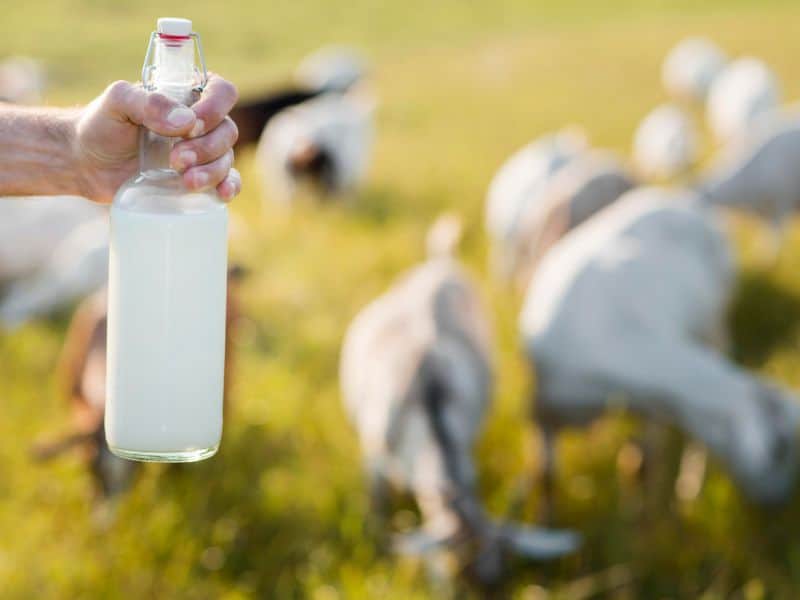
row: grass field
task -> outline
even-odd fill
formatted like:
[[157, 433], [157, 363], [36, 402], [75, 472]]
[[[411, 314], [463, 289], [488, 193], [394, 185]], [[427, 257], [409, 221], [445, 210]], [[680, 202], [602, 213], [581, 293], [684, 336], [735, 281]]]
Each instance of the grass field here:
[[[386, 556], [363, 531], [367, 507], [356, 442], [341, 410], [337, 381], [338, 344], [349, 319], [401, 271], [422, 257], [426, 224], [443, 208], [458, 209], [468, 223], [463, 256], [480, 280], [494, 315], [498, 341], [496, 398], [477, 452], [484, 500], [493, 513], [505, 512], [518, 476], [535, 468], [537, 456], [525, 399], [529, 383], [516, 338], [517, 297], [491, 284], [485, 274], [486, 241], [482, 229], [482, 202], [491, 174], [509, 153], [538, 134], [572, 122], [585, 126], [594, 144], [626, 152], [637, 120], [663, 98], [657, 69], [666, 50], [684, 35], [706, 32], [733, 54], [752, 53], [767, 60], [781, 76], [788, 99], [800, 96], [800, 7], [791, 2], [742, 1], [474, 2], [260, 2], [237, 0], [223, 3], [78, 0], [50, 0], [6, 7], [0, 27], [0, 54], [29, 54], [47, 61], [52, 79], [47, 101], [56, 104], [86, 102], [114, 78], [136, 79], [149, 30], [162, 12], [193, 17], [212, 67], [236, 81], [245, 95], [284, 78], [299, 57], [326, 42], [353, 42], [371, 58], [381, 101], [375, 158], [367, 186], [351, 205], [302, 206], [289, 215], [262, 210], [250, 154], [237, 159], [247, 187], [233, 209], [243, 223], [232, 240], [232, 255], [254, 271], [244, 288], [245, 321], [239, 338], [233, 409], [217, 458], [179, 469], [147, 465], [110, 528], [98, 528], [92, 515], [89, 479], [75, 456], [44, 466], [31, 464], [27, 450], [34, 439], [68, 427], [69, 418], [53, 374], [67, 315], [0, 336], [0, 598], [425, 598], [439, 595], [417, 563]], [[585, 532], [586, 546], [574, 557], [549, 565], [514, 564], [507, 591], [514, 598], [786, 598], [800, 597], [800, 506], [762, 513], [746, 505], [716, 467], [697, 501], [664, 505], [654, 515], [642, 511], [642, 488], [616, 473], [616, 456], [632, 427], [621, 419], [609, 419], [587, 431], [570, 433], [560, 442], [559, 523]], [[776, 264], [765, 267], [756, 250], [762, 229], [755, 223], [735, 222], [730, 228], [741, 254], [741, 286], [731, 316], [736, 360], [800, 388], [800, 228], [793, 227]], [[537, 513], [536, 494], [524, 509], [529, 520]]]

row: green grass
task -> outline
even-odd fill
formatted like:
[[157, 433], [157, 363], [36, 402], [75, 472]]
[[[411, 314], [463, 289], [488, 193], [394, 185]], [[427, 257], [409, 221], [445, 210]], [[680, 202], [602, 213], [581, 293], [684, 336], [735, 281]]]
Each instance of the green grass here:
[[[498, 344], [496, 398], [478, 449], [483, 497], [491, 511], [502, 514], [511, 499], [516, 478], [536, 466], [537, 450], [527, 416], [528, 375], [517, 349], [515, 322], [520, 299], [491, 284], [485, 274], [486, 241], [482, 229], [482, 204], [489, 177], [506, 156], [534, 136], [567, 123], [583, 124], [596, 144], [626, 152], [635, 123], [662, 97], [657, 69], [665, 51], [683, 35], [707, 32], [731, 52], [761, 55], [780, 73], [788, 99], [800, 96], [800, 10], [790, 2], [539, 1], [279, 2], [178, 3], [56, 0], [17, 4], [2, 15], [0, 54], [31, 54], [46, 59], [53, 82], [47, 100], [55, 104], [87, 101], [112, 79], [137, 77], [148, 31], [163, 12], [194, 17], [212, 67], [234, 79], [246, 94], [283, 78], [299, 56], [325, 42], [353, 42], [372, 59], [381, 100], [375, 158], [367, 186], [351, 206], [302, 206], [290, 215], [262, 209], [250, 154], [238, 157], [247, 187], [233, 209], [241, 223], [232, 241], [232, 255], [253, 269], [242, 298], [248, 316], [240, 331], [232, 411], [218, 458], [195, 465], [173, 468], [148, 465], [111, 526], [101, 529], [92, 517], [89, 479], [75, 456], [42, 467], [29, 462], [27, 449], [35, 438], [69, 427], [69, 415], [56, 390], [53, 370], [66, 323], [62, 318], [0, 336], [0, 598], [422, 598], [437, 595], [418, 564], [385, 555], [363, 531], [367, 507], [357, 445], [340, 407], [336, 370], [340, 338], [351, 317], [405, 268], [421, 258], [425, 227], [441, 208], [454, 208], [464, 215], [468, 228], [462, 255], [476, 274], [494, 314]], [[507, 591], [514, 598], [614, 596], [620, 598], [792, 598], [800, 588], [800, 508], [763, 513], [746, 505], [716, 467], [696, 502], [664, 504], [653, 514], [642, 510], [642, 489], [616, 472], [616, 456], [632, 428], [623, 419], [609, 419], [587, 431], [566, 434], [560, 444], [559, 523], [583, 530], [587, 544], [578, 555], [551, 565], [514, 564]], [[794, 227], [776, 265], [765, 268], [757, 250], [762, 229], [750, 222], [735, 222], [730, 227], [741, 254], [741, 290], [731, 314], [735, 356], [742, 364], [800, 387], [800, 229]], [[524, 510], [529, 520], [537, 513], [536, 493]]]

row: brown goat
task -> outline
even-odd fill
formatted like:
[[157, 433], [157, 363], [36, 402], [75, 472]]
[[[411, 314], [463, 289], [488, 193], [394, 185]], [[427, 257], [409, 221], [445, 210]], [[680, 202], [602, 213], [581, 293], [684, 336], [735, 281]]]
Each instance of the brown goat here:
[[229, 116], [237, 125], [239, 134], [235, 149], [239, 150], [248, 145], [256, 145], [268, 121], [282, 110], [309, 100], [319, 95], [321, 91], [288, 86], [283, 89], [274, 90], [254, 98], [240, 100], [231, 111]]
[[[76, 309], [65, 338], [58, 369], [62, 395], [69, 402], [73, 420], [73, 431], [54, 441], [36, 445], [33, 450], [34, 458], [41, 461], [52, 458], [78, 446], [95, 482], [97, 493], [102, 497], [109, 497], [124, 491], [132, 480], [137, 464], [117, 457], [111, 453], [106, 443], [104, 427], [106, 364], [106, 331], [107, 313], [106, 290], [102, 289], [84, 300]], [[225, 355], [224, 401], [224, 414], [229, 412], [229, 394], [232, 377], [234, 330], [240, 314], [237, 298], [238, 285], [246, 272], [241, 267], [233, 266], [228, 273]]]

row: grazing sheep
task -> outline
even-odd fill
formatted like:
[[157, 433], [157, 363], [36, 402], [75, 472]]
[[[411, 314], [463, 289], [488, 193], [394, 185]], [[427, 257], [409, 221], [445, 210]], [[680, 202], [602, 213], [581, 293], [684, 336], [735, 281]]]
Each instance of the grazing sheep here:
[[3, 199], [0, 203], [0, 287], [16, 280], [29, 277], [49, 261], [55, 250], [76, 227], [105, 214], [107, 209], [82, 198], [56, 196], [54, 197], [32, 197]]
[[103, 424], [106, 393], [106, 289], [104, 288], [83, 301], [73, 315], [62, 350], [59, 369], [65, 398], [69, 401], [73, 417], [73, 431], [55, 441], [37, 445], [34, 449], [34, 457], [39, 460], [51, 459], [70, 449], [79, 448], [93, 478], [96, 494], [101, 498], [113, 497], [127, 488], [136, 470], [136, 463], [116, 457], [107, 446]]
[[269, 121], [260, 139], [256, 160], [268, 198], [284, 203], [290, 203], [302, 187], [308, 185], [315, 194], [324, 197], [352, 192], [363, 180], [368, 166], [372, 142], [374, 102], [365, 91], [343, 94], [327, 94], [284, 110]]
[[238, 137], [234, 149], [237, 150], [257, 143], [267, 123], [275, 116], [284, 110], [312, 99], [320, 95], [323, 90], [291, 87], [278, 90], [274, 90], [256, 97], [240, 100], [228, 115], [236, 123], [238, 130]]
[[41, 102], [45, 84], [45, 74], [42, 65], [36, 60], [25, 57], [9, 57], [0, 62], [0, 102], [7, 102], [17, 104], [37, 104]]
[[709, 92], [706, 107], [707, 117], [711, 131], [720, 144], [726, 144], [745, 135], [752, 126], [761, 118], [775, 110], [781, 102], [781, 93], [777, 78], [770, 68], [761, 60], [749, 56], [732, 61], [715, 79]]
[[105, 212], [99, 216], [74, 228], [64, 240], [54, 249], [48, 262], [30, 276], [13, 282], [9, 286], [0, 302], [0, 323], [7, 327], [15, 327], [32, 318], [50, 313], [102, 287], [107, 282], [108, 264], [108, 216]]
[[[107, 445], [104, 428], [104, 414], [106, 395], [106, 364], [107, 290], [103, 288], [82, 301], [74, 313], [62, 348], [59, 371], [64, 396], [70, 404], [73, 420], [73, 430], [55, 440], [37, 444], [32, 451], [35, 459], [42, 461], [52, 459], [71, 449], [79, 448], [91, 474], [98, 498], [110, 498], [128, 489], [139, 463], [120, 458], [112, 454]], [[246, 272], [241, 267], [233, 266], [228, 274], [225, 353], [224, 408], [227, 416], [229, 409], [230, 388], [232, 381], [234, 353], [233, 344], [237, 321], [240, 316], [238, 301], [238, 287]]]
[[478, 500], [471, 450], [490, 400], [491, 376], [489, 323], [470, 280], [450, 254], [458, 237], [459, 224], [450, 217], [436, 223], [429, 237], [429, 257], [358, 314], [347, 331], [342, 352], [340, 376], [346, 410], [358, 432], [375, 502], [384, 497], [387, 485], [413, 493], [425, 521], [421, 530], [403, 538], [399, 551], [424, 554], [442, 548], [475, 552], [467, 559], [480, 579], [488, 583], [498, 580], [504, 549], [535, 558], [551, 558], [573, 551], [578, 543], [574, 534], [495, 522], [486, 513]]
[[361, 84], [367, 73], [367, 62], [353, 50], [345, 47], [335, 46], [320, 49], [304, 59], [295, 71], [294, 81], [255, 96], [240, 100], [232, 110], [229, 115], [238, 127], [239, 133], [235, 148], [237, 149], [257, 143], [266, 125], [274, 116], [291, 107], [306, 102], [324, 94], [344, 94]]
[[516, 152], [501, 166], [490, 183], [486, 201], [486, 227], [491, 243], [491, 270], [503, 280], [511, 280], [515, 275], [518, 247], [523, 237], [520, 228], [529, 212], [541, 202], [548, 185], [557, 172], [587, 149], [586, 137], [581, 131], [574, 128], [568, 128], [553, 134], [544, 136], [532, 142]]
[[635, 181], [620, 159], [611, 152], [596, 150], [590, 150], [575, 158], [556, 173], [543, 191], [541, 200], [530, 207], [519, 219], [517, 241], [508, 254], [509, 266], [516, 282], [522, 290], [526, 286], [537, 263], [547, 250], [569, 231], [618, 199], [621, 195], [635, 186]]
[[661, 180], [672, 179], [685, 173], [695, 162], [698, 154], [696, 129], [690, 115], [676, 105], [664, 104], [652, 110], [640, 123], [635, 133], [633, 147], [633, 159], [637, 170], [645, 180]]
[[697, 37], [691, 37], [683, 40], [670, 50], [664, 60], [661, 73], [663, 85], [668, 93], [677, 100], [697, 104], [705, 102], [709, 90], [713, 81], [726, 64], [727, 58], [720, 48], [707, 38]]
[[795, 111], [777, 112], [769, 118], [761, 121], [746, 138], [732, 144], [724, 151], [716, 162], [701, 178], [696, 189], [709, 204], [753, 213], [767, 220], [779, 233], [777, 240], [781, 238], [786, 220], [800, 209], [800, 171], [797, 167], [800, 156], [800, 117]]
[[797, 472], [796, 432], [800, 419], [796, 399], [786, 391], [731, 364], [714, 349], [724, 337], [724, 317], [734, 278], [732, 256], [709, 211], [693, 193], [644, 188], [629, 192], [614, 205], [568, 235], [548, 252], [531, 280], [519, 323], [527, 356], [536, 370], [536, 415], [545, 435], [545, 481], [551, 481], [554, 464], [553, 435], [559, 427], [587, 423], [611, 407], [621, 407], [647, 418], [671, 423], [704, 444], [724, 465], [745, 494], [756, 502], [771, 503], [786, 501]]

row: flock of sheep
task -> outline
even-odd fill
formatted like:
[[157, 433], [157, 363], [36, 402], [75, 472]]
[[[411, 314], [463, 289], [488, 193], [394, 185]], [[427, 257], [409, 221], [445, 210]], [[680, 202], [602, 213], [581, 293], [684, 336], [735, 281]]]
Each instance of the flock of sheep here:
[[[800, 402], [789, 390], [739, 367], [726, 358], [726, 311], [737, 278], [730, 245], [721, 228], [720, 209], [746, 210], [780, 226], [800, 205], [800, 113], [782, 105], [776, 76], [756, 58], [730, 59], [709, 40], [694, 38], [679, 43], [663, 61], [663, 82], [672, 101], [647, 114], [633, 137], [632, 166], [612, 152], [589, 147], [585, 133], [572, 127], [541, 137], [510, 156], [487, 187], [486, 218], [493, 275], [525, 293], [519, 321], [520, 344], [536, 377], [530, 404], [542, 438], [541, 490], [551, 514], [556, 435], [565, 427], [583, 426], [609, 412], [624, 409], [646, 420], [674, 425], [722, 464], [745, 495], [762, 504], [787, 501], [797, 477]], [[490, 314], [456, 255], [462, 225], [455, 215], [441, 216], [428, 234], [428, 256], [358, 314], [346, 332], [341, 354], [340, 379], [345, 407], [359, 437], [376, 515], [386, 510], [392, 488], [412, 493], [423, 517], [420, 529], [395, 538], [397, 551], [429, 557], [451, 552], [482, 582], [498, 581], [508, 553], [542, 560], [568, 554], [580, 547], [580, 536], [572, 531], [530, 526], [489, 516], [479, 500], [472, 450], [492, 396], [493, 356]], [[107, 452], [102, 435], [105, 364], [105, 287], [108, 235], [106, 209], [80, 199], [38, 198], [0, 204], [0, 324], [11, 327], [82, 299], [64, 344], [65, 390], [75, 409], [75, 431], [35, 449], [42, 459], [82, 446], [103, 493], [112, 494], [125, 488], [134, 467]], [[370, 158], [375, 105], [362, 59], [345, 48], [323, 49], [302, 62], [289, 86], [235, 108], [233, 115], [241, 130], [240, 145], [257, 142], [256, 164], [267, 199], [287, 204], [306, 190], [323, 198], [350, 193], [363, 181]], [[18, 60], [0, 65], [0, 96], [10, 102], [36, 102], [42, 75], [34, 63]], [[690, 185], [681, 185], [698, 161], [698, 136], [693, 122], [703, 108], [720, 157]], [[230, 273], [228, 335], [235, 328], [238, 269]], [[692, 463], [701, 480], [704, 461]]]
[[[726, 357], [726, 312], [737, 277], [730, 246], [720, 227], [719, 209], [747, 210], [778, 225], [800, 205], [800, 184], [795, 163], [800, 157], [800, 114], [780, 106], [777, 80], [765, 64], [751, 57], [731, 61], [709, 40], [689, 38], [672, 50], [664, 62], [663, 80], [674, 102], [658, 107], [644, 118], [633, 139], [633, 168], [612, 152], [588, 147], [586, 135], [573, 127], [539, 138], [509, 157], [487, 188], [486, 227], [491, 243], [491, 272], [525, 291], [519, 326], [520, 342], [536, 380], [530, 404], [543, 441], [540, 480], [547, 514], [551, 514], [556, 435], [564, 427], [583, 426], [609, 412], [623, 409], [648, 421], [674, 425], [692, 441], [691, 456], [679, 478], [693, 478], [690, 493], [700, 492], [706, 451], [717, 458], [748, 498], [762, 504], [788, 500], [797, 477], [800, 404], [791, 392], [730, 362]], [[430, 556], [443, 549], [453, 550], [483, 583], [498, 580], [506, 554], [548, 559], [578, 549], [581, 538], [571, 531], [537, 528], [491, 519], [478, 502], [471, 450], [491, 397], [492, 376], [490, 318], [468, 276], [454, 256], [459, 224], [451, 215], [436, 222], [430, 231], [428, 258], [357, 315], [346, 334], [341, 359], [341, 383], [348, 412], [359, 434], [374, 500], [380, 507], [387, 486], [411, 491], [424, 518], [421, 530], [398, 538], [398, 550]], [[720, 158], [691, 185], [677, 184], [697, 162], [698, 146], [692, 114], [704, 104]]]

